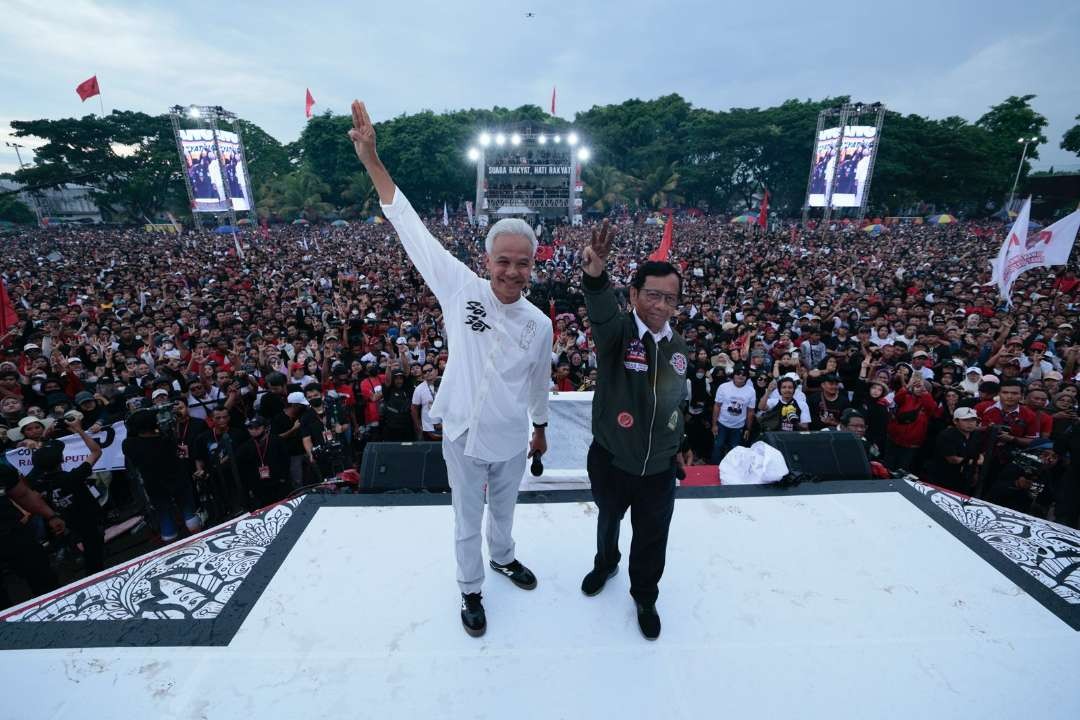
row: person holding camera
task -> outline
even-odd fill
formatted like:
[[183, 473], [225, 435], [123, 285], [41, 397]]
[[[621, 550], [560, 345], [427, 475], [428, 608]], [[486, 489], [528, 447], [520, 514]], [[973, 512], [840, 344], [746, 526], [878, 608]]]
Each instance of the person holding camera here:
[[102, 456], [102, 448], [83, 428], [78, 419], [65, 421], [65, 425], [71, 433], [77, 434], [86, 446], [89, 453], [85, 461], [68, 471], [63, 469], [64, 445], [61, 441], [48, 441], [32, 453], [33, 469], [30, 476], [31, 482], [38, 485], [54, 510], [60, 514], [69, 530], [73, 531], [76, 540], [82, 542], [85, 571], [90, 574], [104, 570], [104, 516], [95, 496], [91, 491], [93, 467]]
[[[177, 539], [179, 533], [175, 519], [178, 514], [182, 517], [189, 533], [193, 534], [202, 530], [202, 519], [196, 514], [193, 486], [186, 453], [181, 457], [177, 421], [172, 420], [173, 406], [167, 403], [156, 408], [136, 411], [126, 421], [128, 435], [123, 442], [122, 449], [128, 465], [137, 470], [148, 498], [157, 514], [159, 532], [162, 542], [167, 543]], [[168, 419], [164, 433], [158, 414], [163, 413]]]
[[290, 491], [290, 457], [284, 442], [269, 429], [269, 423], [262, 417], [257, 415], [246, 422], [246, 428], [250, 437], [249, 441], [242, 444], [236, 449], [236, 463], [242, 484], [254, 498], [258, 507], [264, 507], [286, 498]]

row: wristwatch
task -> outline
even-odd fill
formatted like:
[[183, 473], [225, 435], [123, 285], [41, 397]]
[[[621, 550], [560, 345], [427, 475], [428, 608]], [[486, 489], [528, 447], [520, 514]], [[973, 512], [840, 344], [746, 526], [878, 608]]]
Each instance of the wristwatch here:
[[548, 425], [549, 424], [545, 422], [540, 424], [536, 423], [532, 423], [533, 428], [536, 429], [543, 429], [547, 427]]

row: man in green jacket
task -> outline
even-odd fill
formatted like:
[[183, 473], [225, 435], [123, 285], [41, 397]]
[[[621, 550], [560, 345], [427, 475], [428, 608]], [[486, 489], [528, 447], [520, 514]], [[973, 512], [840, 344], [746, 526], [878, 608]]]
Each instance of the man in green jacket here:
[[675, 500], [677, 454], [683, 434], [683, 404], [687, 397], [688, 346], [668, 323], [678, 307], [682, 275], [668, 262], [647, 261], [637, 267], [628, 293], [632, 312], [621, 311], [605, 269], [613, 235], [606, 221], [583, 252], [583, 289], [596, 350], [598, 375], [592, 410], [593, 441], [588, 454], [587, 465], [593, 497], [598, 509], [597, 550], [593, 568], [582, 581], [582, 592], [589, 596], [597, 594], [615, 573], [621, 556], [618, 547], [620, 523], [627, 509], [631, 511], [632, 540], [629, 565], [630, 593], [636, 603], [639, 628], [647, 639], [656, 640], [662, 626], [655, 606], [665, 561], [667, 538]]

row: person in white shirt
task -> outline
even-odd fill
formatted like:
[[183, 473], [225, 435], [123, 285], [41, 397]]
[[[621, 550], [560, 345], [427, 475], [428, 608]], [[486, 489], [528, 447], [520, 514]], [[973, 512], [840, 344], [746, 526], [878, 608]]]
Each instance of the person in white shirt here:
[[429, 412], [432, 419], [443, 424], [442, 448], [452, 492], [458, 582], [461, 593], [461, 620], [467, 633], [477, 638], [486, 632], [486, 617], [480, 595], [484, 576], [480, 534], [486, 496], [488, 510], [487, 539], [491, 567], [519, 587], [530, 590], [538, 585], [535, 575], [516, 559], [512, 530], [515, 503], [526, 465], [525, 441], [530, 417], [534, 428], [527, 456], [540, 455], [547, 450], [546, 436], [553, 337], [550, 319], [523, 296], [533, 269], [537, 240], [531, 227], [522, 220], [504, 219], [492, 225], [485, 242], [490, 280], [482, 279], [445, 249], [428, 231], [377, 156], [375, 131], [363, 104], [355, 100], [352, 106], [353, 127], [348, 134], [378, 193], [384, 214], [393, 225], [408, 256], [438, 300], [443, 311], [448, 345], [452, 348], [440, 387]]
[[424, 381], [414, 389], [412, 397], [412, 416], [414, 425], [417, 430], [417, 436], [429, 441], [437, 441], [442, 439], [441, 428], [431, 416], [431, 406], [434, 402], [436, 394], [436, 381], [439, 375], [433, 366], [425, 364], [423, 371]]
[[748, 381], [748, 369], [741, 363], [734, 366], [733, 379], [720, 385], [715, 394], [712, 429], [715, 439], [711, 463], [718, 465], [731, 449], [738, 446], [749, 437], [749, 432], [753, 419], [757, 396], [753, 387]]

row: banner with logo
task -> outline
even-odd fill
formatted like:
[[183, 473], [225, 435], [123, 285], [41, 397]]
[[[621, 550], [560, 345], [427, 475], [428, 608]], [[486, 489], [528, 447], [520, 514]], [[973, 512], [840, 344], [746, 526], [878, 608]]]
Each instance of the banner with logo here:
[[[126, 425], [121, 421], [109, 426], [107, 426], [97, 433], [91, 435], [102, 448], [102, 456], [94, 466], [94, 471], [117, 470], [124, 469], [125, 465], [122, 444], [126, 436]], [[58, 439], [64, 443], [63, 470], [71, 470], [87, 460], [90, 453], [84, 441], [77, 434]], [[19, 448], [6, 453], [7, 462], [22, 475], [28, 475], [33, 468], [32, 449]]]

